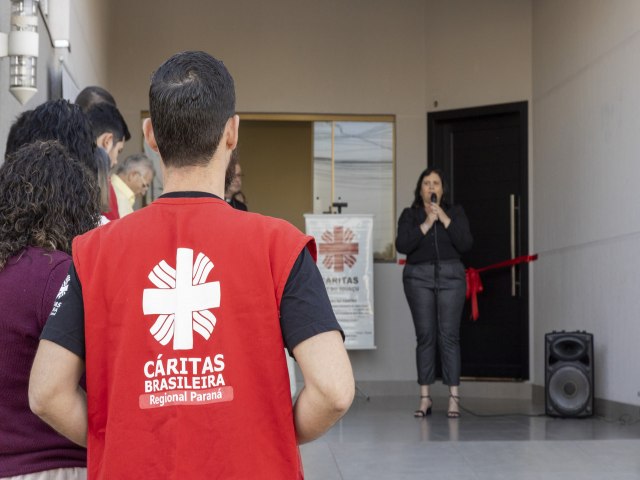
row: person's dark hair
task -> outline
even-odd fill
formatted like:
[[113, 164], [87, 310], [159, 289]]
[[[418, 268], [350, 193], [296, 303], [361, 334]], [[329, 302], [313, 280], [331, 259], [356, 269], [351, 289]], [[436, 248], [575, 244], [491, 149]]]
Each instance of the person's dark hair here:
[[104, 88], [97, 86], [88, 86], [81, 91], [75, 99], [75, 103], [81, 107], [83, 111], [87, 112], [90, 108], [96, 104], [105, 102], [117, 107], [114, 97]]
[[29, 121], [29, 119], [33, 112], [33, 110], [28, 110], [21, 113], [16, 119], [10, 127], [10, 129], [7, 138], [5, 153], [5, 157], [6, 156], [11, 153], [16, 151], [21, 145], [22, 138], [21, 137], [24, 130]]
[[19, 117], [11, 128], [11, 139], [7, 143], [5, 158], [14, 153], [23, 145], [39, 141], [57, 140], [66, 148], [71, 156], [79, 160], [95, 174], [96, 168], [94, 157], [95, 142], [92, 135], [91, 126], [86, 116], [77, 105], [70, 103], [66, 100], [60, 99], [45, 102], [30, 112], [26, 112]]
[[79, 161], [71, 157], [66, 149], [57, 141], [35, 142], [22, 147], [8, 157], [4, 164], [0, 167], [0, 269], [4, 267], [8, 259], [17, 254], [27, 246], [34, 246], [71, 253], [72, 238], [95, 228], [99, 223], [99, 196], [95, 176]]
[[444, 206], [448, 205], [447, 197], [448, 193], [448, 186], [442, 170], [434, 167], [429, 167], [422, 172], [419, 177], [416, 186], [414, 193], [414, 200], [411, 206], [413, 208], [423, 208], [424, 203], [421, 194], [421, 188], [424, 177], [431, 175], [433, 172], [439, 176], [442, 183], [443, 193], [441, 200], [441, 204]]
[[110, 159], [106, 151], [101, 148], [96, 148], [95, 153], [95, 158], [97, 170], [97, 183], [100, 194], [100, 208], [101, 212], [106, 213], [110, 211], [110, 185], [109, 181], [110, 175]]
[[222, 62], [201, 51], [177, 53], [164, 63], [153, 73], [149, 93], [150, 115], [156, 142], [162, 159], [165, 165], [175, 167], [205, 165], [213, 155], [217, 148], [227, 122], [235, 113], [235, 92], [233, 79]]
[[87, 116], [91, 124], [94, 140], [97, 140], [99, 136], [105, 133], [112, 133], [114, 137], [114, 144], [125, 139], [125, 129], [127, 129], [126, 122], [117, 108], [111, 104], [104, 102], [93, 105], [87, 112]]
[[233, 193], [232, 199], [245, 204], [246, 205], [248, 205], [248, 200], [247, 202], [246, 195], [241, 191], [239, 191], [234, 194]]
[[[85, 113], [95, 105], [101, 103], [107, 103], [112, 105], [117, 108], [116, 102], [113, 96], [104, 88], [97, 86], [88, 86], [81, 91], [76, 98], [75, 103], [78, 104]], [[128, 126], [124, 122], [124, 135], [125, 141], [130, 140], [131, 136]]]

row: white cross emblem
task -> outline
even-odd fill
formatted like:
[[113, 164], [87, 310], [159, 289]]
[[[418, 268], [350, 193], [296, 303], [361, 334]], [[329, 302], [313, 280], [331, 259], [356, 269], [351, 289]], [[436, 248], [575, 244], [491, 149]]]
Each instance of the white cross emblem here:
[[143, 289], [143, 311], [144, 315], [159, 314], [158, 318], [150, 330], [155, 339], [163, 345], [167, 345], [173, 337], [173, 350], [187, 350], [193, 348], [193, 331], [197, 332], [208, 341], [216, 322], [216, 318], [208, 309], [220, 307], [220, 282], [205, 283], [208, 275], [214, 266], [205, 254], [199, 253], [194, 264], [193, 259], [194, 253], [192, 249], [178, 247], [176, 257], [176, 266], [175, 270], [163, 260], [153, 268], [148, 277], [158, 289]]

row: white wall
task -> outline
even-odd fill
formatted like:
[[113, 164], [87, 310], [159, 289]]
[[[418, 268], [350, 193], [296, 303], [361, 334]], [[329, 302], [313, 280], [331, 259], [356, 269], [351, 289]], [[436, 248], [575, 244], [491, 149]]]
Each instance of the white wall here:
[[[25, 110], [33, 109], [48, 99], [50, 94], [50, 72], [60, 69], [59, 59], [63, 58], [76, 82], [80, 84], [80, 88], [91, 84], [106, 85], [106, 60], [107, 56], [106, 27], [106, 15], [108, 11], [106, 3], [99, 0], [71, 0], [70, 17], [70, 30], [71, 52], [66, 49], [53, 49], [43, 19], [39, 17], [39, 54], [37, 66], [37, 94], [23, 106], [9, 93], [9, 58], [0, 59], [0, 165], [4, 160], [4, 154], [7, 136], [10, 126], [18, 115]], [[10, 31], [10, 19], [11, 5], [9, 1], [2, 1], [0, 5], [0, 31], [6, 32]]]
[[639, 167], [640, 138], [640, 3], [635, 0], [568, 0], [564, 1], [538, 0], [533, 3], [533, 84], [534, 98], [533, 231], [535, 249], [542, 254], [533, 266], [535, 326], [535, 384], [544, 385], [544, 334], [554, 329], [587, 330], [595, 335], [595, 392], [597, 397], [627, 403], [637, 403], [640, 381], [636, 366], [640, 361], [638, 313], [640, 309], [640, 212]]

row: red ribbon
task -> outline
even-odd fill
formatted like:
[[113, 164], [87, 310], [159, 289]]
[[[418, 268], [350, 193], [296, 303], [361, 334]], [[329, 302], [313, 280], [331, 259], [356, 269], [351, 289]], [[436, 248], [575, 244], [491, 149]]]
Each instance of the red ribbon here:
[[470, 267], [466, 269], [466, 280], [467, 286], [466, 295], [466, 299], [471, 301], [471, 317], [474, 322], [479, 318], [479, 311], [477, 298], [477, 294], [483, 292], [483, 287], [480, 276], [480, 272], [508, 267], [523, 263], [528, 263], [537, 260], [538, 254], [526, 255], [487, 266], [479, 269], [475, 269]]

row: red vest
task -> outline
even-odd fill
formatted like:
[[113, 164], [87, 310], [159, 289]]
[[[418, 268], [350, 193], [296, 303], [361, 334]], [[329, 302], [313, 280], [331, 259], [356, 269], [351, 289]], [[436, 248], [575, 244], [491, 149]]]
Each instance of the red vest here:
[[137, 212], [74, 239], [73, 260], [82, 286], [85, 314], [86, 359], [88, 402], [88, 466], [90, 479], [303, 479], [302, 467], [295, 436], [289, 381], [279, 320], [279, 303], [291, 269], [301, 250], [307, 246], [315, 258], [315, 242], [284, 221], [235, 210], [222, 200], [211, 198], [164, 198]]
[[109, 212], [103, 212], [103, 214], [107, 219], [112, 220], [120, 219], [116, 194], [110, 180], [108, 180], [109, 190]]

